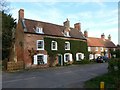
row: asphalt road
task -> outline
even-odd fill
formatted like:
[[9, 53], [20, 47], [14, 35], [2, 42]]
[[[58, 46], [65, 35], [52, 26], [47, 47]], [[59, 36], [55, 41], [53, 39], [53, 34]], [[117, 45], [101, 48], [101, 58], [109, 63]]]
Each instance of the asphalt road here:
[[86, 81], [96, 76], [103, 74], [107, 72], [107, 68], [108, 64], [106, 63], [96, 63], [98, 64], [94, 64], [78, 65], [67, 66], [61, 67], [57, 67], [44, 69], [25, 71], [13, 73], [7, 73], [3, 72], [2, 75], [2, 87], [5, 88], [82, 88], [85, 81]]

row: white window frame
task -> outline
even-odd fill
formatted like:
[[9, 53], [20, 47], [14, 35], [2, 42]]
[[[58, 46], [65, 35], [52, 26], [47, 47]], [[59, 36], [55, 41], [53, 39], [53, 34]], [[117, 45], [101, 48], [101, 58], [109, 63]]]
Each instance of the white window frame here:
[[100, 51], [104, 51], [103, 47], [99, 48], [102, 50]]
[[[70, 50], [70, 42], [66, 41], [65, 44], [65, 50]], [[66, 45], [67, 43], [67, 47], [66, 49]]]
[[65, 53], [64, 56], [64, 62], [68, 62], [66, 59], [66, 55], [70, 55], [69, 56], [70, 61], [72, 61], [72, 54], [70, 53]]
[[93, 54], [89, 54], [89, 58], [90, 60], [94, 59], [94, 55]]
[[95, 47], [95, 51], [98, 51], [98, 47]]
[[43, 34], [43, 28], [41, 27], [36, 27], [36, 33], [40, 33]]
[[113, 51], [116, 51], [115, 47], [114, 49], [113, 47]]
[[[44, 40], [37, 40], [37, 50], [44, 50]], [[41, 41], [43, 42], [43, 44], [42, 48], [38, 48], [38, 42]]]
[[[57, 42], [56, 41], [52, 41], [51, 44], [51, 50], [57, 50]], [[53, 48], [53, 43], [55, 43], [55, 48]]]
[[[80, 61], [84, 59], [84, 54], [82, 53], [76, 53], [76, 61]], [[79, 59], [79, 55], [81, 55], [81, 59]]]
[[67, 31], [65, 31], [64, 34], [64, 36], [69, 37], [70, 37], [70, 33]]
[[91, 47], [88, 47], [88, 51], [91, 51]]
[[[41, 54], [36, 54], [38, 55], [34, 55], [34, 60], [33, 64], [36, 65], [38, 65], [38, 56], [40, 55], [44, 57], [43, 58], [44, 64], [47, 64], [47, 55]], [[39, 65], [43, 65], [41, 64], [39, 64]]]
[[[44, 55], [42, 54], [37, 54], [37, 64], [40, 65], [45, 64], [44, 61]], [[42, 56], [43, 60], [43, 63], [42, 64], [38, 64], [39, 60], [38, 62], [38, 56]]]

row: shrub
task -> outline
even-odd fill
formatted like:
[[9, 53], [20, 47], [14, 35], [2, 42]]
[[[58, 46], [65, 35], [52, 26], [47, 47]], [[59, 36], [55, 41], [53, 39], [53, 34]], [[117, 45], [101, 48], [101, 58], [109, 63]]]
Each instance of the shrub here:
[[110, 60], [109, 59], [108, 66], [108, 70], [109, 72], [120, 71], [120, 58], [115, 58]]

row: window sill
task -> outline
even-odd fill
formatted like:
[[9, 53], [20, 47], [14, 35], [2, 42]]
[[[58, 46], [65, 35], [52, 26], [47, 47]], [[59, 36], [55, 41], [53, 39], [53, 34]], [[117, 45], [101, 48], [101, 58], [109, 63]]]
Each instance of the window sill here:
[[43, 49], [36, 49], [39, 50], [45, 50]]
[[57, 49], [50, 49], [53, 50], [57, 51]]
[[71, 50], [69, 49], [64, 49], [67, 50]]

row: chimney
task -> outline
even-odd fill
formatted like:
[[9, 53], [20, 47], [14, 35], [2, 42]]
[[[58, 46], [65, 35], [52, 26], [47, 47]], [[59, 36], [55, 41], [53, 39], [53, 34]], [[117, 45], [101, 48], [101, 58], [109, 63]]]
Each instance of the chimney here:
[[111, 35], [109, 33], [108, 38], [108, 40], [112, 41], [111, 40]]
[[87, 39], [88, 35], [88, 31], [85, 30], [84, 33], [84, 35]]
[[81, 28], [80, 23], [76, 23], [75, 25], [74, 23], [74, 28], [77, 30], [81, 31]]
[[70, 28], [70, 22], [67, 17], [67, 21], [66, 21], [63, 23], [65, 27]]
[[18, 14], [19, 16], [19, 20], [24, 18], [24, 9], [20, 9]]
[[101, 36], [101, 39], [105, 40], [105, 37], [104, 32]]

